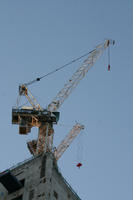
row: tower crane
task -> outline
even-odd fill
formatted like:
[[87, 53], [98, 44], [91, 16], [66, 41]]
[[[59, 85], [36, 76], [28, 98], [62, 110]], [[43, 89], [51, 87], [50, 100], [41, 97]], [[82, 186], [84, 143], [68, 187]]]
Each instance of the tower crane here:
[[[73, 90], [84, 77], [87, 73], [89, 69], [93, 66], [97, 59], [103, 54], [104, 50], [112, 44], [113, 46], [114, 44], [114, 40], [105, 40], [104, 42], [95, 47], [95, 49], [91, 51], [88, 55], [87, 59], [85, 59], [83, 63], [72, 76], [64, 86], [62, 90], [60, 90], [56, 96], [48, 106], [46, 109], [42, 108], [38, 103], [28, 88], [28, 84], [23, 84], [19, 86], [19, 97], [24, 96], [26, 97], [31, 105], [31, 107], [23, 107], [25, 106], [19, 107], [21, 108], [16, 107], [12, 109], [12, 123], [14, 124], [18, 124], [19, 126], [19, 134], [28, 134], [31, 130], [32, 127], [37, 127], [39, 128], [37, 141], [36, 139], [28, 143], [29, 150], [30, 150], [33, 155], [37, 155], [47, 151], [52, 151], [53, 141], [53, 136], [54, 132], [53, 125], [58, 123], [60, 112], [59, 114], [58, 110], [63, 103], [69, 96], [72, 92]], [[77, 135], [83, 127], [83, 126], [78, 124], [73, 127], [73, 128], [68, 135], [61, 143], [55, 152], [55, 157], [58, 161], [59, 158], [69, 145], [72, 141]], [[37, 82], [41, 79], [37, 78], [36, 80]]]

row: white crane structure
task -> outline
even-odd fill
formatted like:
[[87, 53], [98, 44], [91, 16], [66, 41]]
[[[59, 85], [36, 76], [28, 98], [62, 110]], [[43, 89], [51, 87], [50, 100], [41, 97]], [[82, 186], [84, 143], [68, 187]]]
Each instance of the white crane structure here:
[[[36, 100], [30, 92], [28, 91], [27, 84], [24, 84], [19, 87], [19, 94], [20, 96], [24, 95], [32, 106], [32, 108], [29, 108], [21, 107], [21, 109], [16, 108], [12, 110], [12, 123], [15, 124], [19, 124], [20, 131], [18, 132], [21, 134], [26, 134], [30, 132], [31, 128], [35, 126], [39, 128], [38, 137], [38, 139], [30, 142], [28, 142], [28, 147], [30, 151], [33, 155], [37, 155], [47, 151], [52, 151], [53, 145], [53, 136], [54, 132], [53, 128], [53, 124], [57, 124], [59, 117], [59, 112], [57, 111], [63, 103], [69, 96], [73, 90], [84, 77], [87, 73], [88, 71], [94, 64], [103, 53], [106, 48], [110, 46], [110, 44], [114, 44], [114, 40], [105, 40], [104, 42], [95, 47], [95, 49], [90, 52], [87, 57], [82, 64], [59, 92], [46, 109], [44, 109], [38, 104]], [[56, 150], [55, 153], [56, 160], [58, 160], [63, 153], [73, 140], [83, 128], [83, 125], [77, 124], [76, 124], [70, 132], [61, 143]], [[39, 77], [38, 80], [40, 80]]]
[[[77, 136], [81, 131], [82, 130], [84, 129], [84, 125], [79, 124], [81, 123], [76, 123], [70, 131], [61, 142], [57, 148], [53, 148], [55, 159], [58, 160], [63, 154], [70, 145], [72, 142]], [[30, 152], [30, 153], [34, 155], [38, 155], [37, 148], [37, 140], [33, 140], [28, 142], [27, 143], [28, 148]]]
[[87, 58], [83, 63], [77, 70], [64, 86], [62, 90], [59, 91], [59, 92], [53, 100], [48, 106], [48, 110], [53, 111], [51, 112], [55, 111], [60, 108], [60, 107], [76, 86], [77, 86], [81, 79], [83, 79], [85, 75], [86, 75], [88, 71], [94, 64], [103, 53], [106, 48], [109, 47], [110, 44], [114, 44], [114, 40], [106, 40], [105, 42], [98, 45], [95, 49], [90, 52]]
[[60, 144], [54, 152], [56, 160], [58, 160], [63, 154], [70, 145], [72, 142], [77, 136], [80, 132], [80, 131], [84, 129], [84, 125], [82, 125], [78, 123], [76, 123], [73, 127], [71, 131], [67, 134]]

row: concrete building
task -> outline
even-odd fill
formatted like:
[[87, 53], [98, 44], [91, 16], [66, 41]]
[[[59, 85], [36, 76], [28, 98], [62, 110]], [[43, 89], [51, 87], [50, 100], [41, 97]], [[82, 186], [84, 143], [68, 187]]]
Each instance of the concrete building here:
[[37, 156], [29, 160], [24, 162], [13, 168], [5, 171], [0, 174], [0, 200], [58, 200], [81, 200], [66, 181], [61, 174], [58, 169], [57, 164], [54, 158], [52, 153], [45, 153], [47, 154]]

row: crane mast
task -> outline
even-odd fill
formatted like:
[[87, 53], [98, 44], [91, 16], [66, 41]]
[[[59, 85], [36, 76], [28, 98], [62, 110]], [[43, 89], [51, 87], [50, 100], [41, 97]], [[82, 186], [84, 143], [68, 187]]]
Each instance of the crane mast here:
[[[31, 128], [35, 126], [39, 128], [38, 135], [38, 139], [32, 141], [27, 144], [30, 151], [33, 155], [37, 155], [43, 153], [47, 151], [52, 151], [53, 139], [54, 130], [53, 128], [53, 124], [57, 124], [57, 123], [59, 119], [59, 112], [57, 111], [66, 99], [67, 99], [74, 89], [84, 77], [97, 60], [103, 53], [105, 49], [111, 45], [111, 44], [114, 45], [114, 40], [105, 40], [105, 42], [95, 47], [95, 49], [90, 52], [87, 58], [74, 74], [72, 76], [64, 86], [58, 93], [51, 103], [50, 103], [46, 109], [43, 109], [37, 102], [33, 95], [28, 91], [27, 84], [24, 84], [19, 87], [19, 95], [21, 96], [25, 96], [28, 100], [32, 107], [26, 107], [28, 108], [21, 107], [20, 109], [18, 108], [13, 108], [12, 111], [12, 123], [14, 124], [18, 124], [19, 126], [19, 133], [22, 134], [26, 134], [30, 132]], [[72, 141], [83, 128], [84, 127], [78, 124], [73, 127], [73, 128], [69, 135], [64, 139], [57, 149], [56, 153], [55, 151], [55, 156], [58, 161], [59, 158]], [[40, 80], [39, 78], [35, 80]]]

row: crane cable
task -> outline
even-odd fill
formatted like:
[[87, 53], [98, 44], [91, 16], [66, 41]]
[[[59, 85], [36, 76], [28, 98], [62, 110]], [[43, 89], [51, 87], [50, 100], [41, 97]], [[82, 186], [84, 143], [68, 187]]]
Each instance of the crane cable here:
[[94, 51], [96, 50], [94, 48], [94, 50], [84, 54], [79, 57], [77, 57], [77, 58], [72, 60], [69, 62], [65, 64], [60, 67], [59, 67], [52, 71], [48, 73], [43, 75], [43, 76], [37, 78], [29, 82], [24, 84], [26, 86], [28, 86], [38, 81], [39, 81], [44, 78], [62, 69], [68, 66], [69, 65], [70, 65], [75, 62], [82, 59], [84, 57], [88, 55]]
[[[82, 55], [78, 57], [63, 65], [48, 73], [43, 75], [43, 76], [38, 77], [35, 79], [29, 82], [24, 84], [26, 86], [28, 86], [34, 83], [39, 81], [44, 78], [62, 69], [74, 63], [74, 62], [78, 62], [76, 61], [83, 59], [81, 58], [85, 57], [97, 49], [96, 47], [94, 50], [93, 48], [93, 50]], [[109, 45], [110, 43], [108, 39], [108, 45], [107, 43], [108, 51], [108, 71], [110, 71], [110, 50]], [[113, 39], [112, 42], [114, 46], [115, 41]]]

